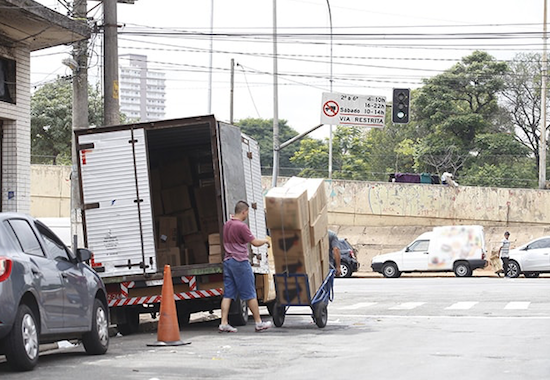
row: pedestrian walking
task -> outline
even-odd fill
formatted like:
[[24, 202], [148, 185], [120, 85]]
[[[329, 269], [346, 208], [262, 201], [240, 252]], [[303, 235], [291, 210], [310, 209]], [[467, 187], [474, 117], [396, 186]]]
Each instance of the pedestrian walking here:
[[501, 250], [494, 250], [491, 252], [490, 261], [491, 265], [497, 275], [500, 277], [501, 273], [503, 272], [501, 259], [499, 256], [499, 251]]
[[509, 261], [509, 257], [510, 243], [509, 238], [510, 234], [507, 230], [504, 234], [504, 238], [501, 243], [501, 247], [499, 249], [499, 255], [502, 261], [503, 265], [504, 278], [505, 277], [510, 277], [509, 274], [509, 266], [508, 268]]
[[270, 321], [263, 322], [260, 316], [255, 286], [255, 279], [249, 259], [249, 255], [248, 244], [258, 247], [269, 243], [268, 239], [257, 239], [251, 232], [245, 221], [248, 217], [249, 211], [249, 205], [243, 201], [238, 201], [235, 207], [235, 213], [227, 223], [223, 226], [223, 244], [225, 253], [223, 265], [224, 294], [221, 305], [221, 323], [219, 326], [219, 332], [237, 332], [237, 329], [232, 326], [228, 323], [228, 317], [231, 301], [238, 297], [247, 302], [248, 307], [252, 313], [255, 323], [255, 331], [260, 331], [265, 330], [272, 326]]

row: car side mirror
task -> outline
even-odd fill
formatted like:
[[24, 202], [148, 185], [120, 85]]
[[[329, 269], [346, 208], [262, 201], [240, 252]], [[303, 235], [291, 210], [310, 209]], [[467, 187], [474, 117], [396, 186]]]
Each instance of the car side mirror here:
[[92, 257], [92, 253], [90, 250], [83, 248], [78, 248], [76, 252], [77, 260], [80, 262], [88, 262]]

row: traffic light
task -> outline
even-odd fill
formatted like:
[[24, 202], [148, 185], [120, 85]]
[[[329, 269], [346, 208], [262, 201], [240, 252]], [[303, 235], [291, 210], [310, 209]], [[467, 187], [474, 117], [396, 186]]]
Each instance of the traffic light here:
[[401, 123], [405, 124], [409, 122], [409, 109], [410, 89], [393, 89], [392, 117], [392, 123]]

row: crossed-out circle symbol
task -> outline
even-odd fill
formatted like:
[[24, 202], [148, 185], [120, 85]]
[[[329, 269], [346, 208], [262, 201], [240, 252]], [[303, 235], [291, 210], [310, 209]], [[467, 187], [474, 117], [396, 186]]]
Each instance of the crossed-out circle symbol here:
[[332, 100], [328, 100], [323, 106], [323, 111], [325, 115], [329, 117], [333, 117], [337, 115], [339, 112], [339, 104]]

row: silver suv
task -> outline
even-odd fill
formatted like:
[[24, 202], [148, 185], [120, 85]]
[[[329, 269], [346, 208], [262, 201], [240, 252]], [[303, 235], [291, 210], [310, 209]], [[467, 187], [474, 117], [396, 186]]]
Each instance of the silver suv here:
[[107, 351], [109, 343], [108, 326], [108, 311], [105, 287], [101, 279], [86, 262], [91, 259], [91, 252], [86, 249], [78, 249], [74, 255], [50, 229], [36, 219], [26, 215], [15, 213], [0, 213], [0, 353], [5, 355], [9, 365], [18, 370], [32, 370], [37, 364], [39, 353], [39, 344], [56, 342], [62, 340], [81, 340], [87, 353], [92, 354], [103, 354]]

